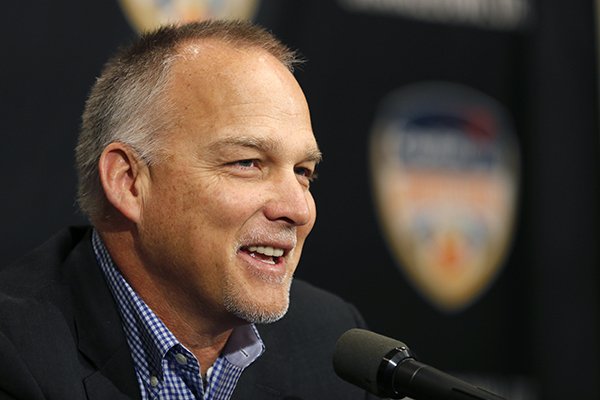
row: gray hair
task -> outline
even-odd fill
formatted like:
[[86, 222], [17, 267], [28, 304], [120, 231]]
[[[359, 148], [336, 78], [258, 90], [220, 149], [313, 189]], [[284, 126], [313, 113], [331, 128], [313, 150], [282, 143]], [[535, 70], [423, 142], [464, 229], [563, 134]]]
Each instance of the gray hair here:
[[151, 165], [159, 161], [161, 136], [173, 127], [173, 108], [166, 91], [169, 87], [171, 67], [178, 56], [182, 46], [190, 42], [207, 39], [218, 40], [233, 47], [244, 48], [254, 47], [262, 49], [274, 56], [291, 71], [299, 61], [296, 54], [263, 28], [244, 21], [205, 21], [179, 25], [165, 26], [143, 35], [130, 45], [121, 49], [105, 65], [100, 76], [93, 85], [82, 116], [82, 124], [75, 153], [78, 176], [78, 202], [81, 209], [93, 223], [106, 212], [106, 198], [99, 179], [98, 162], [105, 147], [114, 142], [121, 142], [131, 147], [146, 164]]

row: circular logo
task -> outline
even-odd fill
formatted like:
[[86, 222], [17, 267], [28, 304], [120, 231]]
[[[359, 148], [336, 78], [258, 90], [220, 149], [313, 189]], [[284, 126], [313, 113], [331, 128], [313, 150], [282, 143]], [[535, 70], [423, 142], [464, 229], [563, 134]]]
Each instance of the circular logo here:
[[211, 19], [251, 19], [257, 10], [258, 0], [118, 0], [121, 6], [131, 24], [137, 31], [142, 32], [154, 29], [161, 25], [172, 23], [181, 23]]
[[380, 221], [388, 244], [400, 267], [419, 292], [442, 310], [457, 311], [474, 301], [491, 283], [498, 272], [509, 247], [515, 215], [518, 183], [519, 159], [516, 141], [508, 114], [501, 105], [486, 95], [467, 87], [445, 82], [431, 82], [417, 84], [398, 90], [385, 98], [378, 112], [371, 137], [370, 150], [374, 196]]

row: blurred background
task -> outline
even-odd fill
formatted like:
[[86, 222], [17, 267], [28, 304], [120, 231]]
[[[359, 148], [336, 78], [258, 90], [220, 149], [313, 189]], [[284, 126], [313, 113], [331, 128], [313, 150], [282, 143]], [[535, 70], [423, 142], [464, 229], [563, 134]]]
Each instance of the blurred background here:
[[31, 0], [3, 3], [0, 109], [2, 114], [0, 265], [9, 263], [66, 225], [87, 223], [75, 206], [74, 148], [86, 93], [109, 55], [140, 32], [162, 22], [220, 17], [250, 19], [268, 28], [308, 60], [296, 73], [311, 106], [314, 130], [325, 157], [313, 190], [320, 215], [296, 275], [337, 294], [358, 306], [372, 330], [405, 341], [424, 362], [491, 389], [511, 399], [600, 399], [598, 210], [599, 156], [597, 53], [597, 5], [591, 0], [564, 2], [556, 0], [116, 0]]

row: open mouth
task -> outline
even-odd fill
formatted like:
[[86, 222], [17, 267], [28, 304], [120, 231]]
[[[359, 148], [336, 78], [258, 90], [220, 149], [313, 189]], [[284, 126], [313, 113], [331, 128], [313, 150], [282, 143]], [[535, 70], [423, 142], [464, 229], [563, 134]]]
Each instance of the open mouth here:
[[279, 264], [286, 251], [284, 249], [267, 246], [255, 246], [254, 245], [250, 246], [242, 247], [241, 250], [246, 253], [250, 256], [262, 262], [273, 265]]

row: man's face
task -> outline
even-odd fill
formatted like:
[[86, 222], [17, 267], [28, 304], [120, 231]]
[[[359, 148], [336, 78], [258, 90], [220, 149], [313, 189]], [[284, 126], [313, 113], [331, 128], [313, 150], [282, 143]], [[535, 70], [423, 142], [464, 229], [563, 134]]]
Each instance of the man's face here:
[[259, 49], [236, 50], [218, 43], [186, 45], [179, 60], [173, 66], [173, 84], [169, 92], [175, 109], [175, 129], [167, 134], [164, 146], [166, 158], [149, 169], [149, 182], [145, 189], [140, 227], [140, 248], [147, 274], [173, 293], [172, 300], [213, 320], [234, 316], [252, 322], [269, 322], [280, 318], [287, 310], [290, 284], [305, 240], [314, 225], [316, 215], [315, 204], [308, 187], [320, 154], [312, 132], [309, 113], [305, 99], [293, 76], [272, 56]]

